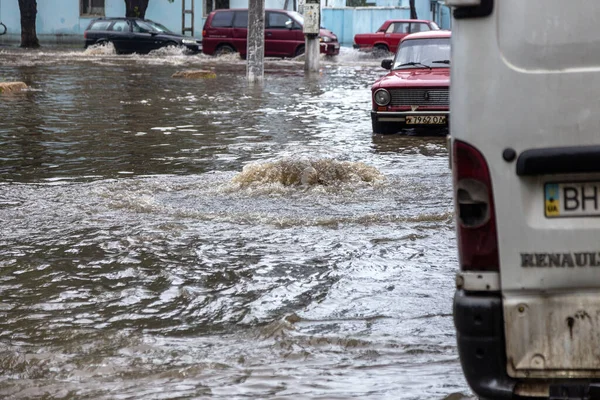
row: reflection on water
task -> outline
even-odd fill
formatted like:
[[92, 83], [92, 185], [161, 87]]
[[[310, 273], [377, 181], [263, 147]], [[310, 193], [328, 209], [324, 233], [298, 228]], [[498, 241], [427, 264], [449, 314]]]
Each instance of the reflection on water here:
[[[470, 395], [458, 363], [451, 312], [456, 257], [449, 172], [444, 137], [373, 136], [369, 116], [371, 83], [383, 73], [378, 61], [345, 49], [337, 59], [323, 59], [320, 75], [305, 76], [302, 61], [266, 60], [264, 85], [248, 85], [243, 59], [184, 55], [172, 49], [148, 55], [116, 56], [110, 49], [66, 50], [49, 48], [35, 52], [0, 48], [0, 73], [5, 78], [25, 81], [32, 89], [0, 100], [0, 218], [3, 228], [0, 238], [0, 397], [14, 399], [45, 398], [109, 399], [122, 398], [200, 398], [455, 399]], [[173, 79], [174, 72], [187, 69], [213, 69], [218, 77], [207, 80]]]

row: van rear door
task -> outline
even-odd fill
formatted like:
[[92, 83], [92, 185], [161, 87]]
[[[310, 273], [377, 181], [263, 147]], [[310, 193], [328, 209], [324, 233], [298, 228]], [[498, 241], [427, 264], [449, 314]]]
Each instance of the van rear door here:
[[202, 41], [203, 45], [203, 53], [211, 55], [222, 45], [232, 45], [232, 29], [234, 13], [232, 10], [218, 10], [212, 12], [207, 19], [203, 31], [203, 37]]
[[600, 377], [600, 34], [597, 17], [600, 13], [600, 2], [547, 0], [497, 0], [490, 16], [465, 20], [453, 26], [452, 70], [451, 108], [453, 117], [451, 128], [453, 140], [463, 141], [479, 150], [487, 161], [491, 178], [497, 230], [501, 288], [503, 303], [508, 374], [513, 377], [530, 378], [575, 378]]

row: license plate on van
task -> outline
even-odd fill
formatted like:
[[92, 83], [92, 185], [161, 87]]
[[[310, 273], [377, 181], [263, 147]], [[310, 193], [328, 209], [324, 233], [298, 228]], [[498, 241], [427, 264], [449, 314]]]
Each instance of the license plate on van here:
[[558, 183], [546, 183], [544, 191], [545, 207], [545, 216], [549, 218], [562, 217], [583, 217], [600, 216], [600, 182], [562, 182]]
[[420, 116], [406, 116], [406, 124], [446, 124], [446, 116], [424, 115]]

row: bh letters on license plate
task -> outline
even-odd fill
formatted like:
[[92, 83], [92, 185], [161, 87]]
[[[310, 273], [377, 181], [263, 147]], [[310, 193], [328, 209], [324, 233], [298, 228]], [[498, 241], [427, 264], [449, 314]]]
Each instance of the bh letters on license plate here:
[[428, 115], [419, 115], [417, 116], [406, 116], [406, 124], [442, 124], [446, 123], [446, 116]]
[[600, 216], [600, 182], [572, 182], [570, 183], [563, 182], [559, 183], [546, 183], [544, 189], [544, 204], [545, 216], [549, 218], [564, 217], [581, 217]]

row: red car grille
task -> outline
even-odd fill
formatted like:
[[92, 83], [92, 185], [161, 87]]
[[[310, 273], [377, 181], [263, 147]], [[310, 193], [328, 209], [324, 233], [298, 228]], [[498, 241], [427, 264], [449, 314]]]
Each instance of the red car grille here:
[[390, 90], [391, 98], [390, 106], [449, 106], [449, 92], [448, 88], [434, 88], [432, 89], [394, 89]]

